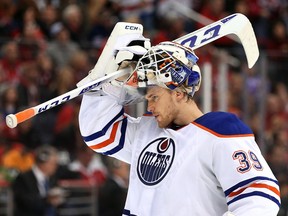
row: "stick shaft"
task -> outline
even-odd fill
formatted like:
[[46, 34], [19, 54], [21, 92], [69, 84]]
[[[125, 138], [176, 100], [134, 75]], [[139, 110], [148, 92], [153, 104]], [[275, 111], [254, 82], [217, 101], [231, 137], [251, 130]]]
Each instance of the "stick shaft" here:
[[6, 117], [6, 123], [8, 127], [13, 128], [17, 126], [18, 124], [31, 118], [41, 113], [59, 105], [70, 100], [87, 92], [93, 89], [97, 89], [98, 88], [103, 84], [122, 76], [126, 74], [131, 72], [131, 68], [127, 68], [112, 73], [100, 78], [80, 87], [74, 89], [68, 92], [54, 98], [38, 105], [24, 110], [15, 114], [11, 114], [7, 116]]

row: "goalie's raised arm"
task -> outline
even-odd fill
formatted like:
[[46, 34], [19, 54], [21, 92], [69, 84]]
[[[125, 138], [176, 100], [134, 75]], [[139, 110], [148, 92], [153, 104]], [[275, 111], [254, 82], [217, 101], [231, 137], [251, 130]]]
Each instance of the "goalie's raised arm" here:
[[141, 55], [145, 49], [150, 47], [150, 40], [146, 38], [142, 35], [143, 33], [143, 27], [141, 24], [133, 23], [122, 22], [118, 22], [112, 31], [110, 36], [107, 41], [105, 46], [96, 64], [89, 74], [77, 84], [78, 87], [90, 82], [94, 80], [102, 77], [112, 72], [116, 71], [120, 63], [126, 59], [129, 60], [138, 61], [134, 56], [133, 49], [131, 53], [129, 50], [125, 50], [125, 47], [129, 46], [133, 48], [138, 46], [139, 51], [139, 47], [144, 48], [140, 52], [136, 51], [135, 55]]
[[[92, 90], [88, 94], [84, 94], [79, 115], [80, 130], [84, 140], [90, 148], [100, 153], [107, 155], [111, 155], [130, 163], [129, 147], [135, 133], [136, 124], [132, 124], [134, 120], [124, 113], [123, 105], [129, 104], [143, 100], [144, 96], [138, 92], [137, 88], [125, 85], [126, 81], [130, 74], [127, 74], [114, 80], [102, 85], [101, 89]], [[103, 76], [108, 76], [115, 70], [123, 70], [128, 68], [133, 71], [138, 61], [147, 51], [150, 46], [150, 41], [142, 36], [142, 31], [138, 29], [140, 28], [138, 23], [132, 28], [133, 24], [127, 25], [122, 24], [115, 27], [94, 69], [83, 80], [78, 83], [79, 86], [96, 78]], [[102, 70], [99, 70], [98, 64], [102, 65]]]

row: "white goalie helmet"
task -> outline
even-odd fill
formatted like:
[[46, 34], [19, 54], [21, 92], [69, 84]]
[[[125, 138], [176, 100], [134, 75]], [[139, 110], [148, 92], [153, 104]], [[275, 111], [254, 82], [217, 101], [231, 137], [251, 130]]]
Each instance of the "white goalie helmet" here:
[[181, 45], [176, 43], [170, 42], [163, 42], [158, 45], [152, 47], [140, 58], [133, 74], [132, 73], [127, 82], [129, 86], [130, 85], [137, 87], [145, 87], [153, 85], [156, 85], [173, 90], [178, 88], [188, 93], [188, 95], [193, 96], [195, 92], [199, 90], [201, 82], [201, 75], [200, 70], [197, 64], [198, 58], [192, 50]]

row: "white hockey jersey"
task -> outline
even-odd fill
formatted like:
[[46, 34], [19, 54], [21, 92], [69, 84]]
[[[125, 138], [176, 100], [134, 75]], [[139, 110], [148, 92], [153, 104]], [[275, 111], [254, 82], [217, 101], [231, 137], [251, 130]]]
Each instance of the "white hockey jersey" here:
[[255, 141], [251, 130], [234, 115], [222, 112], [212, 112], [204, 115], [188, 125], [177, 129], [163, 129], [159, 128], [153, 116], [145, 116], [135, 119], [125, 114], [124, 109], [108, 96], [97, 96], [88, 93], [83, 98], [79, 116], [80, 128], [83, 139], [90, 148], [100, 153], [112, 156], [131, 164], [129, 188], [123, 215], [136, 216], [221, 216], [229, 211], [238, 216], [276, 216], [280, 205], [280, 195], [278, 183], [262, 155]]

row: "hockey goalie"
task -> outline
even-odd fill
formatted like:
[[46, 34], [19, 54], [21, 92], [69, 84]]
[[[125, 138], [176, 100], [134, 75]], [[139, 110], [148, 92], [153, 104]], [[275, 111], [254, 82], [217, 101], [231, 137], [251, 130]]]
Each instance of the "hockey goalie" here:
[[[99, 153], [116, 158], [130, 164], [129, 188], [123, 215], [132, 216], [221, 216], [225, 215], [246, 216], [276, 216], [280, 206], [280, 195], [278, 183], [259, 149], [252, 131], [249, 127], [233, 114], [224, 112], [216, 112], [204, 113], [199, 109], [193, 98], [201, 86], [201, 73], [197, 64], [198, 58], [191, 49], [174, 42], [164, 42], [154, 46], [149, 46], [149, 40], [142, 36], [141, 26], [132, 24], [122, 26], [107, 44], [97, 64], [99, 69], [93, 71], [78, 84], [81, 85], [110, 73], [120, 68], [132, 68], [128, 75], [105, 84], [99, 89], [84, 94], [79, 115], [80, 130], [84, 140], [88, 147]], [[147, 115], [134, 118], [124, 112], [124, 106], [133, 103], [137, 103], [144, 100], [147, 102]]]

